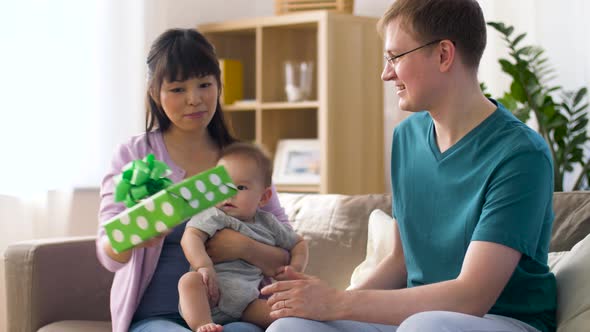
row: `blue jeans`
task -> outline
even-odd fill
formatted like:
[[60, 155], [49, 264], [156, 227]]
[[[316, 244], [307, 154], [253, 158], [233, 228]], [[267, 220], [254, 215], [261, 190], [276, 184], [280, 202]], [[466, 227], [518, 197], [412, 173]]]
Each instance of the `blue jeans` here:
[[267, 332], [298, 332], [302, 331], [325, 332], [419, 332], [435, 332], [442, 331], [463, 332], [467, 331], [490, 332], [540, 332], [537, 329], [525, 323], [512, 318], [496, 315], [489, 314], [482, 317], [478, 317], [459, 313], [442, 311], [431, 311], [416, 314], [409, 317], [399, 326], [387, 325], [345, 320], [330, 321], [322, 322], [297, 318], [283, 318], [276, 321], [268, 327]]
[[[134, 322], [130, 327], [129, 332], [191, 332], [191, 331], [182, 318], [178, 315], [169, 316], [153, 317]], [[236, 322], [224, 325], [224, 332], [263, 332], [263, 330], [254, 324], [243, 322]]]

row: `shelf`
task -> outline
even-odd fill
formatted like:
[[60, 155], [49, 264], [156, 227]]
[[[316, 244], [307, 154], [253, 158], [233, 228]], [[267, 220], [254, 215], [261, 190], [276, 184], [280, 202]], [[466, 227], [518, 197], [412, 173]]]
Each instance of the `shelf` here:
[[[320, 141], [320, 183], [312, 185], [277, 185], [277, 190], [283, 192], [357, 194], [380, 193], [385, 192], [384, 147], [383, 124], [383, 84], [380, 78], [383, 62], [382, 56], [383, 44], [375, 30], [377, 19], [322, 11], [312, 11], [279, 16], [243, 19], [203, 25], [198, 27], [213, 44], [219, 57], [241, 61], [243, 68], [243, 95], [241, 102], [223, 106], [224, 116], [236, 137], [242, 140], [255, 142], [265, 147], [271, 156], [275, 154], [279, 141], [287, 139], [315, 139]], [[313, 65], [312, 85], [307, 101], [288, 102], [285, 90], [285, 65], [286, 61], [311, 61]]]
[[313, 109], [319, 107], [319, 101], [303, 101], [301, 102], [272, 102], [262, 103], [261, 106], [262, 109], [272, 110], [277, 109]]
[[319, 108], [319, 101], [286, 102], [276, 102], [258, 103], [253, 101], [253, 102], [242, 103], [227, 105], [222, 105], [224, 111], [230, 112], [253, 111], [259, 107], [264, 110], [279, 110], [283, 109], [287, 110], [302, 109], [309, 109], [311, 110]]
[[278, 192], [304, 193], [319, 193], [320, 189], [319, 185], [294, 185], [280, 184], [276, 184], [275, 187]]
[[250, 102], [242, 102], [234, 104], [226, 105], [222, 105], [223, 111], [231, 112], [250, 111], [254, 111], [257, 107], [258, 103], [254, 101]]

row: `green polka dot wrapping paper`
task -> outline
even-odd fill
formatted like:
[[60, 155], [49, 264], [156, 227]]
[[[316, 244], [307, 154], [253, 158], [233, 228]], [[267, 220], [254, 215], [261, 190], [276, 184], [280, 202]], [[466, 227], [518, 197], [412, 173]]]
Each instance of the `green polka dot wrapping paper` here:
[[218, 166], [163, 189], [122, 212], [103, 224], [105, 230], [113, 249], [117, 252], [123, 252], [176, 226], [193, 216], [206, 209], [211, 207], [236, 194], [237, 190], [226, 170], [223, 166]]

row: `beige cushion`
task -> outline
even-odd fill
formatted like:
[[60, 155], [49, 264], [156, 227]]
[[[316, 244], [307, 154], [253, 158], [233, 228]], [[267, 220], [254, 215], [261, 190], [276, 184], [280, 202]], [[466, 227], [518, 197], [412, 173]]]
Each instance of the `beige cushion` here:
[[[558, 332], [571, 332], [586, 331], [590, 325], [590, 284], [589, 280], [590, 272], [590, 235], [587, 235], [584, 239], [575, 245], [571, 251], [566, 251], [550, 253], [548, 264], [551, 269], [556, 275], [558, 291], [558, 308], [557, 312]], [[379, 210], [375, 210], [371, 213], [369, 220], [367, 244], [367, 253], [364, 261], [354, 269], [350, 282], [351, 286], [356, 285], [364, 279], [392, 249], [393, 230], [391, 217]]]
[[365, 260], [359, 265], [355, 269], [351, 277], [350, 283], [350, 287], [357, 285], [368, 277], [368, 276], [385, 257], [393, 251], [393, 218], [381, 210], [377, 209], [370, 214], [368, 224], [367, 252]]
[[367, 225], [371, 211], [378, 209], [385, 211], [391, 211], [391, 196], [379, 194], [350, 196], [325, 194], [290, 194], [280, 193], [279, 197], [295, 230], [307, 240], [310, 252], [309, 261], [306, 272], [319, 277], [335, 288], [344, 289], [349, 285], [351, 275], [356, 266], [366, 257]]
[[550, 253], [550, 266], [556, 275], [558, 291], [558, 308], [557, 312], [558, 332], [563, 332], [586, 331], [590, 325], [590, 284], [589, 280], [590, 272], [590, 235], [587, 235], [583, 240], [578, 243], [568, 252]]
[[576, 244], [586, 237], [590, 232], [590, 191], [582, 191], [578, 192], [558, 192], [554, 193], [554, 208], [555, 218], [553, 223], [553, 227], [550, 248], [550, 252], [568, 251]]

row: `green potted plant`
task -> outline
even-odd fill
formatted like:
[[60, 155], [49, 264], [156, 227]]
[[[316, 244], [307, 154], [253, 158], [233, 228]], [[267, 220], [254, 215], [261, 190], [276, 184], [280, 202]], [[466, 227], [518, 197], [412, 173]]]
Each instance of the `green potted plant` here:
[[[588, 107], [587, 98], [587, 88], [583, 87], [575, 91], [567, 91], [560, 86], [550, 85], [554, 71], [550, 66], [542, 48], [538, 46], [520, 46], [521, 42], [525, 37], [526, 33], [513, 35], [514, 27], [500, 22], [488, 22], [488, 24], [500, 33], [508, 48], [510, 59], [500, 58], [499, 62], [503, 72], [507, 73], [512, 79], [510, 90], [505, 92], [498, 100], [514, 113], [517, 118], [524, 122], [530, 119], [532, 114], [537, 124], [538, 130], [548, 144], [554, 163], [554, 191], [564, 191], [564, 175], [573, 171], [576, 164], [582, 168], [571, 190], [579, 190], [587, 187], [590, 182], [590, 156], [585, 155], [585, 150], [589, 137], [587, 132], [588, 116], [586, 111]], [[481, 85], [485, 92], [485, 84]]]

